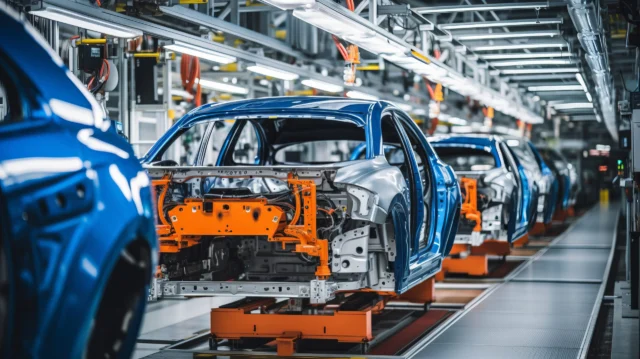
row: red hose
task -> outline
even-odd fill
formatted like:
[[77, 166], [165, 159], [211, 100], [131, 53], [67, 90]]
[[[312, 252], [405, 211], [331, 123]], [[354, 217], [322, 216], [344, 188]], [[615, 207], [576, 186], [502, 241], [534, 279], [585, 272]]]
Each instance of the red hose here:
[[344, 46], [340, 41], [338, 37], [334, 35], [332, 35], [332, 38], [338, 50], [346, 62], [347, 61], [349, 60], [349, 56], [348, 52]]
[[197, 57], [185, 54], [182, 54], [181, 63], [181, 79], [183, 88], [188, 92], [194, 96], [195, 100], [195, 105], [200, 107], [201, 103], [201, 87], [199, 83], [196, 86], [195, 92], [194, 90], [194, 86], [196, 79], [198, 79], [200, 75], [200, 69], [199, 60]]

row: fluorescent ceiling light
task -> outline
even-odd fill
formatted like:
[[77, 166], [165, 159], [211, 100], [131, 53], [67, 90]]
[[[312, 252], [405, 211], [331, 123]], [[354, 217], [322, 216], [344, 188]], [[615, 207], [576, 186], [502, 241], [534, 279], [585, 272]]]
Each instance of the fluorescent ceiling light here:
[[374, 54], [396, 54], [405, 52], [408, 48], [407, 45], [391, 41], [365, 25], [361, 24], [346, 16], [339, 13], [318, 2], [315, 6], [294, 10], [292, 15], [314, 26], [339, 37], [364, 49]]
[[503, 39], [518, 38], [545, 37], [550, 37], [559, 36], [559, 32], [556, 30], [549, 30], [547, 31], [530, 31], [512, 32], [492, 33], [476, 34], [478, 33], [462, 34], [458, 35], [454, 33], [453, 37], [460, 41], [483, 40]]
[[561, 110], [582, 109], [588, 109], [593, 108], [593, 103], [588, 102], [584, 103], [570, 103], [556, 104], [552, 106], [557, 110]]
[[526, 53], [515, 53], [497, 54], [493, 54], [479, 55], [484, 60], [500, 60], [523, 59], [545, 58], [568, 57], [573, 57], [574, 54], [567, 52], [550, 52], [530, 53]]
[[530, 19], [514, 20], [494, 21], [455, 23], [438, 25], [439, 28], [446, 30], [458, 30], [462, 29], [485, 28], [503, 27], [526, 26], [557, 24], [563, 24], [563, 18], [548, 18], [546, 19]]
[[221, 92], [246, 95], [249, 93], [249, 89], [225, 83], [202, 79], [200, 78], [199, 83], [202, 87], [210, 89]]
[[302, 84], [309, 87], [315, 88], [319, 90], [332, 93], [336, 93], [340, 92], [344, 90], [344, 87], [339, 85], [332, 84], [317, 80], [311, 79], [307, 79], [302, 81]]
[[530, 86], [527, 90], [531, 92], [552, 91], [579, 91], [583, 88], [579, 85], [552, 85], [550, 86]]
[[222, 64], [227, 64], [235, 62], [237, 60], [236, 57], [231, 56], [200, 47], [178, 41], [174, 41], [174, 44], [164, 45], [165, 49], [198, 57], [199, 58], [215, 62]]
[[408, 112], [412, 111], [413, 107], [410, 105], [402, 103], [394, 103], [396, 106], [406, 112]]
[[427, 76], [431, 81], [440, 82], [439, 79], [448, 75], [448, 70], [432, 62], [429, 63], [412, 54], [386, 55], [381, 56], [386, 60], [393, 63], [398, 66], [414, 72], [420, 75]]
[[588, 89], [585, 82], [583, 76], [582, 77], [581, 73], [576, 73], [576, 75], [575, 75], [577, 80], [580, 84], [585, 92], [588, 92]]
[[524, 66], [550, 65], [569, 65], [574, 63], [573, 59], [533, 59], [529, 60], [525, 59], [526, 60], [515, 60], [507, 61], [491, 62], [490, 65], [494, 67], [501, 67]]
[[36, 16], [60, 22], [120, 38], [130, 38], [142, 36], [143, 32], [139, 30], [119, 25], [109, 22], [83, 15], [53, 6], [47, 6], [47, 7], [39, 10], [31, 11], [29, 13]]
[[589, 92], [585, 92], [587, 98], [589, 102], [592, 102], [593, 98], [592, 100], [592, 96]]
[[348, 91], [346, 94], [347, 97], [356, 99], [369, 100], [376, 101], [379, 99], [376, 96], [357, 91]]
[[566, 42], [562, 41], [552, 41], [554, 42], [534, 43], [511, 44], [499, 45], [487, 45], [471, 46], [471, 50], [476, 51], [491, 51], [508, 50], [531, 49], [538, 49], [559, 48], [563, 48], [568, 46]]
[[299, 75], [285, 71], [256, 64], [258, 65], [248, 66], [247, 68], [249, 71], [267, 76], [289, 81], [298, 79]]
[[530, 2], [516, 3], [510, 2], [508, 3], [489, 4], [467, 5], [439, 6], [434, 6], [414, 8], [413, 10], [421, 14], [450, 13], [484, 11], [509, 10], [522, 9], [535, 9], [548, 8], [548, 2]]
[[548, 73], [574, 73], [580, 70], [577, 68], [531, 68], [529, 69], [509, 69], [499, 70], [500, 73], [505, 75], [514, 74], [538, 74], [543, 73], [541, 74]]
[[462, 126], [467, 125], [468, 122], [466, 120], [458, 118], [459, 117], [451, 117], [446, 120], [447, 123], [458, 126]]
[[315, 3], [315, 0], [262, 0], [260, 1], [279, 8], [285, 10], [292, 9], [303, 6], [307, 5], [311, 5]]

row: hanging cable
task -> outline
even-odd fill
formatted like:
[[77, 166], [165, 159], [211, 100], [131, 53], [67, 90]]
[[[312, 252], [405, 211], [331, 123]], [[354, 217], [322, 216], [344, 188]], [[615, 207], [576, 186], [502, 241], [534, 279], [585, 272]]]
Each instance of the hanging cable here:
[[[199, 107], [201, 104], [201, 86], [199, 83], [200, 71], [200, 67], [199, 60], [197, 57], [185, 54], [182, 54], [181, 61], [181, 79], [183, 88], [192, 95], [194, 96], [195, 101], [195, 105]], [[195, 90], [193, 89], [195, 84]], [[196, 79], [198, 81], [196, 84]]]

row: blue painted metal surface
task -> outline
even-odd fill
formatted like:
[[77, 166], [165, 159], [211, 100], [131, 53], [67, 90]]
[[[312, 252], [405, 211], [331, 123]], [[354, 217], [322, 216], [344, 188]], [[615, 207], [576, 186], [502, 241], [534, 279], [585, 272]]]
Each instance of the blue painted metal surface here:
[[[4, 86], [16, 85], [10, 92], [21, 99], [22, 108], [10, 108], [22, 112], [22, 121], [0, 124], [0, 198], [3, 241], [10, 252], [12, 263], [12, 322], [4, 338], [11, 344], [0, 356], [18, 358], [78, 358], [83, 356], [94, 318], [110, 274], [125, 247], [135, 240], [143, 240], [154, 254], [157, 250], [154, 216], [148, 177], [134, 156], [129, 144], [117, 134], [110, 121], [103, 117], [98, 105], [33, 29], [19, 20], [4, 3], [0, 3], [0, 70]], [[131, 319], [129, 331], [121, 344], [124, 356], [131, 352], [139, 329], [149, 287], [140, 289], [141, 301]]]
[[[388, 210], [394, 221], [397, 238], [405, 238], [397, 241], [397, 254], [395, 263], [396, 291], [401, 293], [433, 275], [432, 268], [421, 265], [436, 258], [445, 258], [452, 246], [457, 228], [458, 214], [461, 199], [460, 190], [453, 171], [449, 166], [440, 161], [420, 129], [407, 115], [391, 103], [383, 101], [372, 101], [330, 97], [279, 97], [237, 101], [223, 104], [208, 104], [192, 110], [175, 123], [158, 141], [142, 159], [143, 164], [157, 161], [159, 156], [184, 130], [198, 123], [229, 118], [258, 118], [263, 119], [278, 118], [330, 120], [351, 122], [365, 131], [365, 142], [359, 150], [358, 157], [365, 151], [365, 160], [384, 155], [381, 123], [383, 116], [392, 115], [418, 138], [428, 157], [429, 172], [433, 200], [429, 207], [431, 224], [427, 232], [429, 244], [420, 248], [419, 243], [421, 236], [420, 225], [412, 225], [422, 221], [424, 210], [422, 194], [423, 185], [418, 174], [419, 168], [413, 151], [409, 151], [409, 159], [414, 180], [412, 198], [397, 197]], [[231, 153], [229, 149], [230, 140], [239, 129], [234, 127], [229, 133], [221, 149], [216, 165], [220, 166]], [[409, 141], [403, 129], [401, 139], [406, 147]]]
[[568, 209], [571, 196], [571, 182], [569, 170], [567, 166], [568, 162], [558, 151], [550, 148], [538, 148], [538, 150], [541, 155], [546, 161], [549, 167], [555, 175], [558, 186], [558, 197], [557, 208], [564, 210]]
[[550, 223], [553, 217], [554, 212], [557, 205], [558, 195], [558, 180], [550, 168], [546, 163], [540, 154], [537, 148], [529, 141], [527, 142], [535, 156], [541, 170], [543, 176], [553, 180], [548, 181], [553, 184], [550, 189], [548, 194], [549, 198], [545, 207], [544, 216], [544, 223]]

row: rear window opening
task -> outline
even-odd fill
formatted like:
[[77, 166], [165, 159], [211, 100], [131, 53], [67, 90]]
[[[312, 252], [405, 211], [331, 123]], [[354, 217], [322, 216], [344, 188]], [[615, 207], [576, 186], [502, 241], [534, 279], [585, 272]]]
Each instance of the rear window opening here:
[[434, 146], [434, 148], [441, 160], [451, 166], [456, 171], [487, 171], [496, 168], [496, 162], [493, 154], [484, 150], [464, 147], [444, 147]]

